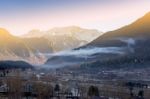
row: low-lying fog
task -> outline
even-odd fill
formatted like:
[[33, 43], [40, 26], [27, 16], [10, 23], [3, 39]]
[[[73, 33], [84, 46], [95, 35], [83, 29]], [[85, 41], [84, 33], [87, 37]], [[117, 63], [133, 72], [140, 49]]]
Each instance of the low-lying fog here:
[[[66, 66], [78, 64], [78, 61], [73, 62], [72, 60], [77, 60], [77, 58], [81, 59], [82, 61], [82, 58], [88, 58], [92, 56], [92, 55], [101, 54], [118, 54], [116, 55], [121, 54], [119, 55], [125, 54], [127, 50], [131, 52], [135, 51], [133, 49], [133, 47], [132, 49], [130, 45], [134, 45], [135, 44], [135, 40], [131, 38], [121, 38], [121, 39], [119, 38], [120, 41], [127, 43], [127, 46], [123, 47], [91, 47], [79, 49], [74, 50], [70, 50], [64, 51], [53, 53], [48, 54], [44, 54], [48, 59], [52, 59], [52, 58], [56, 57], [55, 59], [51, 60], [46, 64], [45, 63], [44, 67], [52, 68], [56, 68]], [[67, 57], [70, 58], [72, 59], [67, 59]], [[84, 60], [83, 62], [85, 62]]]
[[[42, 66], [42, 67], [47, 68], [58, 68], [66, 66], [71, 66], [79, 64], [85, 62], [84, 60], [86, 60], [86, 58], [90, 58], [92, 55], [101, 54], [124, 54], [124, 50], [123, 52], [124, 48], [122, 47], [89, 47], [91, 48], [87, 48], [76, 50], [72, 50], [57, 52], [58, 53], [45, 54], [45, 56], [49, 59], [53, 59], [51, 60], [47, 63]], [[54, 58], [55, 57], [57, 58]]]
[[75, 50], [70, 50], [58, 52], [57, 53], [47, 54], [46, 56], [50, 57], [51, 56], [75, 56], [79, 57], [88, 56], [99, 53], [107, 53], [105, 54], [110, 53], [119, 54], [123, 54], [123, 49], [125, 48], [119, 47], [89, 47], [91, 48], [87, 48]]

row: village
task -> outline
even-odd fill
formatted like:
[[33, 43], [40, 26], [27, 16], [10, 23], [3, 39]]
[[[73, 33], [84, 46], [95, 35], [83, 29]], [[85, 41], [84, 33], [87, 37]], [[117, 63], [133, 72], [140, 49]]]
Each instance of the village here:
[[[27, 69], [27, 70], [16, 69], [13, 69], [9, 70], [1, 70], [0, 75], [0, 99], [130, 99], [128, 98], [135, 99], [149, 99], [150, 91], [149, 85], [150, 83], [149, 81], [143, 81], [142, 83], [137, 81], [131, 80], [119, 79], [115, 78], [114, 73], [110, 72], [102, 71], [100, 75], [84, 74], [76, 74], [72, 71], [52, 70], [49, 72], [42, 72], [38, 70]], [[139, 97], [144, 97], [142, 98], [137, 98]], [[97, 77], [100, 76], [101, 75], [101, 77]]]

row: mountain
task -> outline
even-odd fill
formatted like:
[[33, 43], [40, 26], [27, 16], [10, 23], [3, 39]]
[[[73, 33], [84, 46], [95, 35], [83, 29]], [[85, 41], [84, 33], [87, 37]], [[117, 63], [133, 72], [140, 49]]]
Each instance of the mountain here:
[[[139, 67], [141, 68], [148, 67], [150, 62], [150, 55], [148, 54], [146, 54], [150, 52], [150, 13], [149, 13], [144, 16], [131, 24], [121, 28], [120, 29], [108, 32], [102, 35], [95, 40], [90, 43], [86, 45], [73, 50], [72, 51], [70, 55], [70, 52], [64, 52], [68, 55], [62, 54], [56, 54], [59, 55], [59, 58], [51, 58], [45, 63], [48, 64], [55, 63], [61, 61], [61, 63], [67, 63], [71, 62], [72, 63], [77, 61], [81, 63], [77, 63], [82, 67], [82, 69], [86, 70], [86, 68], [90, 68], [89, 70], [93, 69], [94, 67], [99, 68], [124, 68], [128, 68], [132, 67], [134, 68]], [[79, 58], [80, 59], [79, 61], [75, 58]]]
[[57, 36], [51, 35], [53, 36], [47, 36], [46, 38], [51, 42], [52, 42], [53, 51], [58, 52], [58, 51], [69, 50], [76, 48], [80, 46], [82, 46], [88, 43], [87, 41], [77, 39], [77, 38], [66, 35], [55, 35]]
[[38, 37], [43, 37], [47, 39], [51, 42], [52, 42], [53, 51], [58, 52], [56, 51], [68, 50], [76, 48], [84, 45], [88, 43], [93, 40], [101, 34], [101, 33], [96, 30], [84, 29], [83, 29], [79, 27], [73, 26], [69, 26], [71, 27], [54, 28], [47, 31], [33, 30], [26, 34], [21, 37], [25, 37], [27, 38]]
[[51, 53], [52, 51], [51, 42], [44, 38], [20, 38], [12, 35], [6, 30], [2, 28], [0, 28], [0, 60], [24, 60], [28, 61], [32, 63], [41, 62], [45, 61], [44, 57], [37, 54], [41, 53]]
[[48, 35], [70, 35], [68, 36], [73, 37], [79, 40], [81, 40], [85, 41], [90, 42], [96, 38], [100, 35], [101, 35], [102, 32], [96, 31], [98, 30], [90, 29], [86, 29], [75, 26], [71, 26], [69, 27], [55, 28], [52, 29], [48, 31]]
[[109, 54], [107, 55], [108, 59], [102, 61], [103, 57], [100, 58], [102, 59], [96, 60], [93, 62], [89, 63], [85, 66], [94, 67], [103, 67], [122, 68], [126, 68], [135, 67], [133, 68], [139, 67], [141, 68], [148, 67], [150, 62], [150, 55], [148, 54], [146, 54], [150, 52], [150, 12], [144, 16], [131, 24], [121, 28], [120, 29], [108, 32], [102, 35], [92, 42], [81, 48], [82, 49], [90, 47], [104, 47], [106, 48], [111, 47], [115, 47], [124, 48], [124, 53], [125, 54], [117, 56], [115, 54], [114, 57], [110, 58], [109, 58]]

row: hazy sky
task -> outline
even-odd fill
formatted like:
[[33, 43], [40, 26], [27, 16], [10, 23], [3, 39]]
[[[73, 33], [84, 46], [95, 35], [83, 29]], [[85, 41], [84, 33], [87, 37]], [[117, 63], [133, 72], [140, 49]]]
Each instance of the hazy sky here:
[[27, 32], [33, 29], [47, 30], [56, 27], [72, 26], [73, 25], [91, 29], [97, 29], [101, 31], [108, 31], [116, 29], [120, 27], [128, 24], [134, 21], [138, 18], [142, 16], [146, 13], [150, 11], [150, 0], [0, 0], [0, 27], [6, 28], [8, 30], [12, 33], [15, 34], [19, 35]]

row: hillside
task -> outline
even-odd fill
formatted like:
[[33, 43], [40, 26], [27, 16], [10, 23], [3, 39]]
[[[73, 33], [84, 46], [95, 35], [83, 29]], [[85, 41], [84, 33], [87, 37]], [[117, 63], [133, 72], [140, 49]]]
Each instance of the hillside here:
[[40, 53], [51, 53], [52, 51], [51, 42], [44, 38], [25, 38], [27, 39], [17, 37], [10, 34], [7, 30], [0, 28], [0, 60], [24, 60], [28, 61], [32, 63], [35, 63], [36, 61], [40, 62], [45, 61], [37, 55]]
[[[108, 57], [111, 56], [108, 54], [107, 56], [108, 58], [107, 59], [102, 61], [103, 57], [102, 57], [98, 60], [96, 60], [92, 62], [87, 63], [86, 66], [90, 67], [94, 68], [92, 67], [118, 68], [131, 68], [129, 67], [137, 68], [137, 67], [141, 68], [148, 67], [150, 62], [150, 55], [148, 54], [150, 51], [150, 13], [147, 14], [133, 23], [131, 24], [114, 31], [109, 31], [111, 32], [106, 33], [95, 40], [82, 48], [89, 47], [106, 47], [104, 48], [111, 47], [116, 47], [125, 48], [125, 52], [124, 55], [116, 56], [115, 54], [113, 58]], [[81, 65], [84, 66], [84, 65], [85, 64]], [[127, 50], [129, 51], [126, 51]]]
[[99, 37], [95, 40], [87, 45], [90, 46], [113, 46], [114, 44], [114, 47], [116, 43], [121, 45], [125, 43], [119, 39], [126, 38], [131, 38], [135, 40], [139, 40], [148, 39], [150, 38], [150, 12], [148, 13], [144, 16], [133, 23], [124, 27], [121, 28], [117, 30], [108, 32]]

